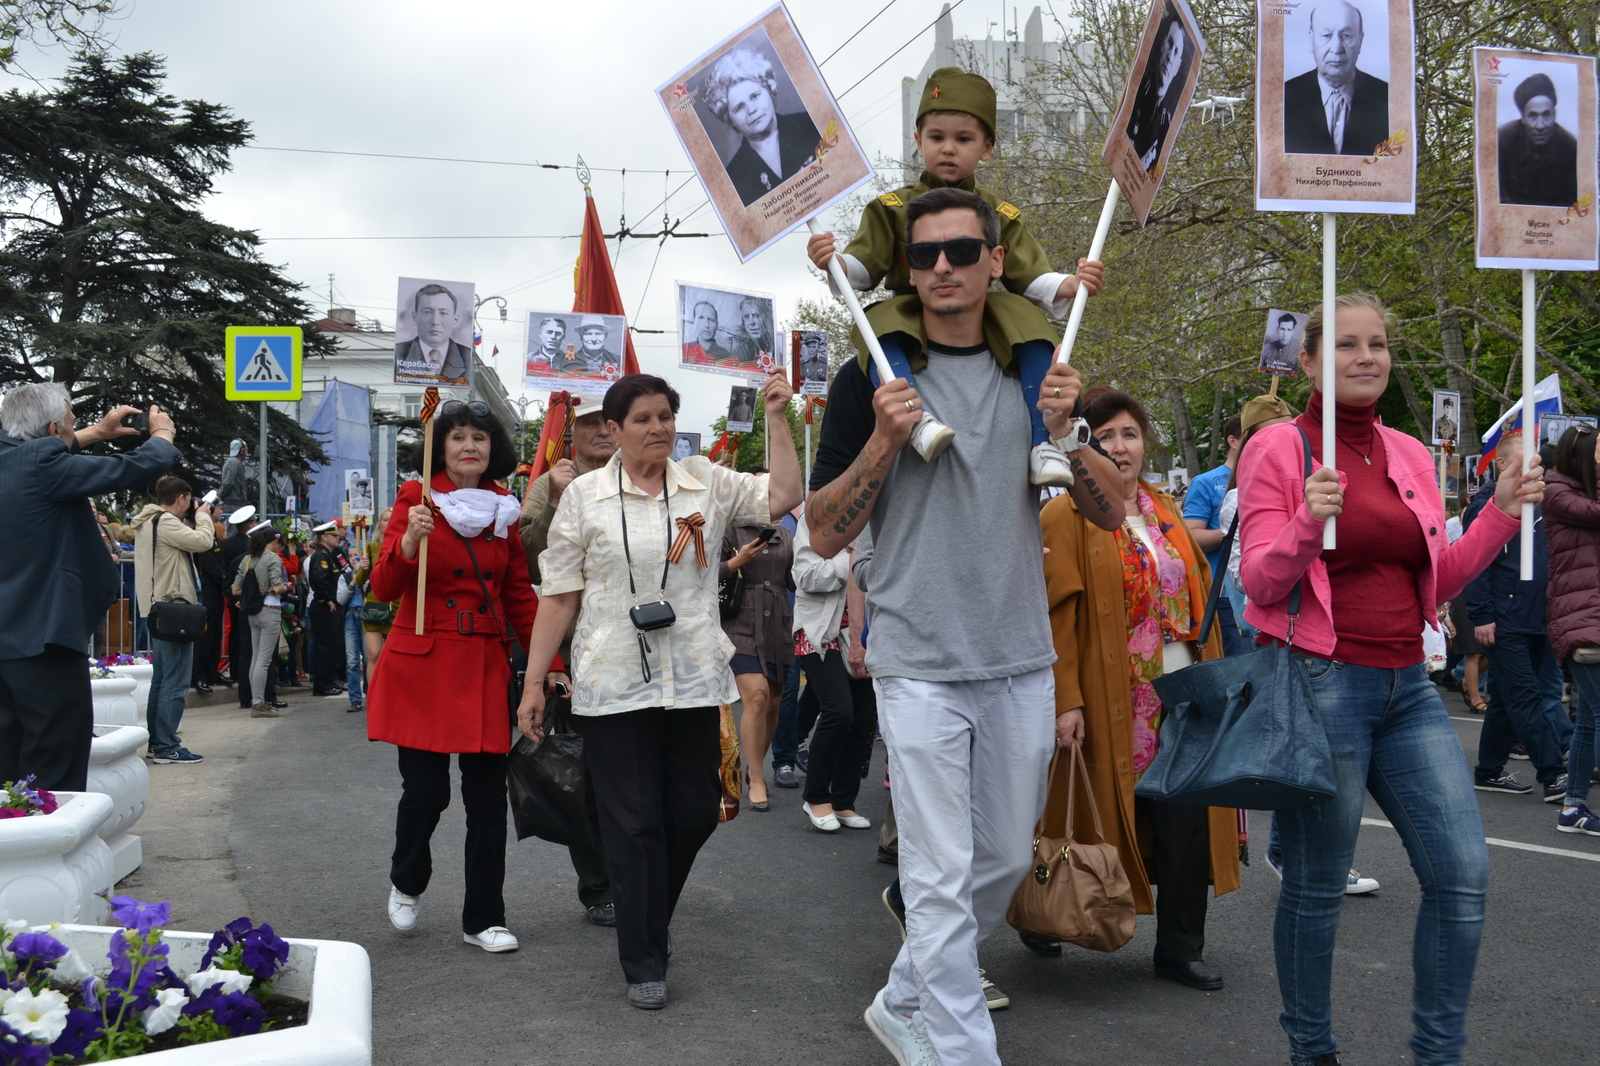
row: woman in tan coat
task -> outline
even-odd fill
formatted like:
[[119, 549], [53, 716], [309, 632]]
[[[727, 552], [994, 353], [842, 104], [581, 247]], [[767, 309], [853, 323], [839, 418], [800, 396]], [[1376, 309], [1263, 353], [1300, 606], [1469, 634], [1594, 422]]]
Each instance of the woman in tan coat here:
[[[1201, 989], [1221, 988], [1222, 976], [1203, 959], [1207, 883], [1220, 895], [1240, 887], [1236, 810], [1136, 799], [1133, 787], [1157, 750], [1160, 707], [1148, 680], [1199, 659], [1213, 659], [1223, 654], [1217, 629], [1202, 649], [1197, 638], [1212, 580], [1206, 559], [1190, 533], [1173, 498], [1142, 481], [1145, 442], [1154, 438], [1143, 405], [1125, 393], [1098, 387], [1085, 395], [1084, 418], [1124, 476], [1121, 488], [1129, 518], [1115, 533], [1098, 529], [1084, 519], [1069, 496], [1054, 498], [1042, 511], [1046, 578], [1057, 661], [1055, 665], [1058, 741], [1081, 742], [1107, 842], [1117, 845], [1140, 913], [1157, 915], [1155, 973]], [[1047, 800], [1046, 826], [1060, 826], [1065, 816], [1067, 775], [1059, 775]], [[1092, 839], [1093, 827], [1087, 804], [1077, 805], [1073, 830], [1077, 839]], [[1024, 943], [1039, 954], [1058, 955], [1060, 946], [1023, 934]]]

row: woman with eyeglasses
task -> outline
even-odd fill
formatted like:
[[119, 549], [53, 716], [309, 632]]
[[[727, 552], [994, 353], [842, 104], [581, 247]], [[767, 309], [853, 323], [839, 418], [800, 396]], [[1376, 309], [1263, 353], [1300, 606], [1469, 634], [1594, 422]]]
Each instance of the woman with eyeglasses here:
[[[503, 893], [507, 823], [507, 756], [513, 731], [507, 693], [511, 675], [509, 656], [531, 631], [538, 605], [515, 526], [521, 510], [518, 499], [494, 482], [513, 472], [518, 460], [509, 434], [486, 404], [453, 401], [440, 406], [434, 420], [435, 444], [429, 482], [434, 510], [421, 500], [421, 481], [406, 481], [397, 496], [369, 582], [375, 600], [400, 602], [385, 648], [375, 667], [367, 703], [369, 739], [396, 744], [401, 781], [388, 907], [389, 920], [402, 932], [415, 928], [432, 871], [430, 838], [450, 798], [450, 755], [457, 755], [466, 820], [465, 893], [462, 915], [463, 940], [493, 953], [514, 951], [519, 943], [506, 927]], [[428, 548], [421, 632], [417, 629], [420, 556], [424, 542]], [[554, 667], [548, 683], [565, 682], [560, 661]]]
[[[762, 387], [771, 432], [771, 474], [738, 473], [695, 455], [681, 462], [671, 460], [680, 396], [665, 380], [652, 375], [626, 375], [609, 388], [601, 409], [619, 449], [605, 466], [579, 478], [562, 494], [541, 560], [544, 600], [532, 633], [528, 674], [538, 677], [549, 667], [575, 613], [573, 711], [600, 817], [602, 843], [615, 904], [618, 950], [631, 1004], [644, 1010], [665, 1007], [671, 916], [698, 851], [716, 827], [720, 805], [719, 706], [740, 698], [729, 664], [735, 648], [722, 631], [718, 606], [718, 548], [728, 527], [774, 525], [802, 499], [802, 477], [786, 415], [792, 391], [780, 370]], [[525, 735], [540, 741], [544, 731], [545, 692], [533, 685], [525, 691], [517, 722]]]

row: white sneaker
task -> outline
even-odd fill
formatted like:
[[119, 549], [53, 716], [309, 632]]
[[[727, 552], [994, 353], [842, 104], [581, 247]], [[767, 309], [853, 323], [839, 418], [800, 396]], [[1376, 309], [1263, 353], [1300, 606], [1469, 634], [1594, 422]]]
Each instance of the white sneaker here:
[[838, 821], [844, 826], [849, 828], [863, 830], [873, 828], [870, 819], [860, 815], [840, 816], [835, 812]]
[[506, 927], [489, 927], [476, 934], [463, 934], [464, 942], [478, 946], [487, 952], [500, 953], [515, 951], [520, 946], [517, 939]]
[[391, 891], [388, 903], [388, 915], [392, 924], [401, 931], [410, 931], [415, 927], [420, 909], [420, 897], [410, 896], [391, 886]]
[[813, 814], [811, 806], [808, 802], [802, 802], [802, 808], [813, 826], [820, 831], [831, 833], [836, 832], [841, 828], [840, 820], [832, 812], [820, 818]]
[[922, 1013], [917, 1010], [909, 1020], [899, 1017], [887, 1007], [884, 997], [886, 989], [880, 989], [864, 1015], [868, 1028], [891, 1054], [899, 1066], [940, 1066], [927, 1035]]
[[1052, 441], [1047, 441], [1034, 447], [1030, 453], [1029, 460], [1030, 484], [1037, 486], [1053, 486], [1067, 488], [1073, 487], [1075, 479], [1066, 454]]
[[1378, 891], [1381, 885], [1377, 880], [1369, 877], [1363, 877], [1356, 869], [1350, 868], [1345, 893], [1347, 895], [1356, 895], [1367, 894]]

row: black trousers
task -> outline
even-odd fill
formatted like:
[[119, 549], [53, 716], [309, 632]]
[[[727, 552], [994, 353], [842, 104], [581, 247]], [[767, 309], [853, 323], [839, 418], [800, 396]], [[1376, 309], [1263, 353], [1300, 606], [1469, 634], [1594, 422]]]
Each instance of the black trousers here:
[[1209, 808], [1193, 804], [1178, 803], [1135, 797], [1136, 820], [1149, 820], [1153, 850], [1152, 870], [1157, 886], [1155, 906], [1157, 919], [1156, 956], [1174, 963], [1197, 961], [1203, 957], [1210, 871]]
[[0, 660], [0, 782], [18, 781], [30, 774], [37, 775], [36, 786], [53, 791], [85, 791], [93, 727], [93, 703], [84, 651], [49, 645], [43, 653], [27, 658]]
[[824, 654], [809, 654], [800, 658], [809, 689], [815, 694], [820, 709], [810, 744], [810, 754], [803, 795], [805, 801], [812, 804], [829, 803], [836, 810], [854, 810], [861, 781], [862, 766], [870, 757], [877, 719], [876, 702], [869, 680], [862, 682], [866, 690], [865, 699], [859, 698], [857, 680], [850, 676], [842, 651], [831, 651]]
[[207, 631], [197, 643], [192, 670], [192, 683], [197, 685], [201, 683], [214, 683], [220, 676], [217, 669], [221, 654], [224, 603], [221, 588], [207, 586], [199, 590], [200, 601], [206, 608]]
[[[507, 828], [507, 756], [503, 754], [465, 753], [457, 755], [467, 830], [464, 855], [465, 893], [462, 915], [463, 932], [473, 935], [493, 926], [506, 926], [503, 893]], [[430, 838], [450, 800], [449, 754], [398, 747], [398, 760], [403, 788], [396, 819], [396, 842], [391, 865], [391, 883], [403, 893], [419, 897], [427, 889], [432, 873]]]
[[574, 717], [574, 726], [584, 739], [585, 758], [598, 806], [606, 868], [617, 919], [618, 956], [628, 983], [664, 980], [667, 969], [668, 928], [674, 910], [696, 856], [717, 825], [721, 790], [720, 775], [719, 709], [713, 706], [687, 709], [652, 708], [598, 716]]
[[330, 694], [343, 683], [347, 675], [344, 635], [344, 609], [328, 610], [333, 601], [312, 600], [308, 608], [315, 647], [315, 675], [313, 681], [313, 692], [319, 694]]

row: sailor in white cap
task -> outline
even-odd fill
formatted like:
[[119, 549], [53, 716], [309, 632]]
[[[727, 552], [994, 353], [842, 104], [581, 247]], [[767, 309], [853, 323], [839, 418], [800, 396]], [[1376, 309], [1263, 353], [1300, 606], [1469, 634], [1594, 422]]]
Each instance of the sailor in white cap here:
[[[246, 505], [231, 512], [228, 516], [227, 521], [230, 526], [241, 526], [256, 516], [256, 507], [252, 505]], [[253, 528], [246, 533], [253, 532]]]

